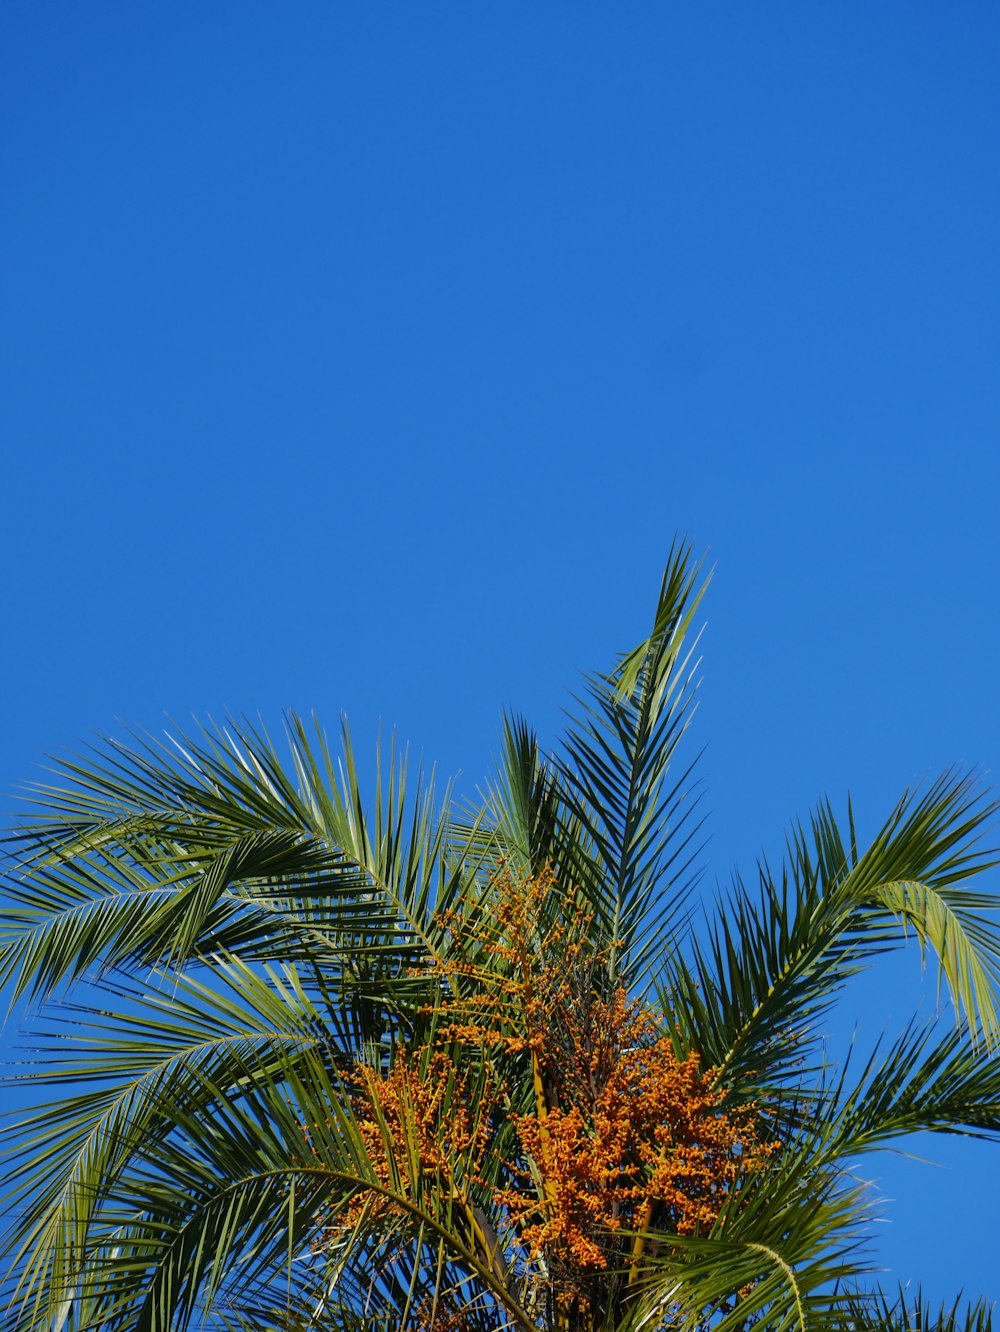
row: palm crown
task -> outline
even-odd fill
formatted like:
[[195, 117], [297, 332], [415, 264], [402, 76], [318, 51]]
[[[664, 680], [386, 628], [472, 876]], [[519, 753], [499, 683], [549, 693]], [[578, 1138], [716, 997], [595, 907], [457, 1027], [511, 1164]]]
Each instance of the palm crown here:
[[[10, 1164], [20, 1172], [10, 1202], [7, 1326], [21, 1330], [225, 1328], [555, 1329], [989, 1328], [986, 1306], [929, 1310], [918, 1297], [876, 1292], [866, 1277], [871, 1198], [851, 1169], [861, 1154], [923, 1129], [993, 1138], [1000, 1133], [997, 899], [968, 885], [993, 862], [977, 841], [995, 805], [953, 773], [902, 799], [869, 845], [860, 845], [850, 808], [842, 830], [828, 803], [790, 834], [785, 864], [695, 913], [692, 866], [700, 845], [689, 767], [677, 762], [695, 691], [692, 631], [704, 585], [687, 548], [673, 550], [647, 638], [588, 684], [560, 751], [547, 758], [525, 721], [507, 718], [499, 769], [476, 810], [457, 812], [391, 753], [379, 764], [372, 803], [364, 802], [347, 731], [339, 760], [293, 716], [286, 763], [261, 730], [235, 725], [166, 744], [112, 742], [35, 792], [30, 816], [12, 836], [1, 972], [18, 1000], [39, 1003], [24, 1078], [61, 1092], [8, 1130]], [[954, 1006], [954, 1024], [913, 1025], [859, 1069], [829, 1064], [822, 1048], [823, 1018], [849, 978], [912, 935], [936, 955]]]

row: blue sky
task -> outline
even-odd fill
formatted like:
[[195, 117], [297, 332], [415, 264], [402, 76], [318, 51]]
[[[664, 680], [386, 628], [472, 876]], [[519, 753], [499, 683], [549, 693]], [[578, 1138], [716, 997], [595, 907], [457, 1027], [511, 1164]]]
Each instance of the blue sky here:
[[[780, 844], [788, 819], [850, 789], [869, 832], [906, 785], [957, 762], [998, 780], [1000, 223], [1000, 13], [990, 4], [268, 5], [40, 5], [17, 0], [0, 17], [0, 436], [3, 440], [1, 782], [11, 790], [41, 758], [124, 721], [155, 730], [170, 716], [315, 709], [331, 728], [344, 708], [362, 748], [382, 721], [471, 792], [488, 767], [502, 706], [524, 710], [554, 739], [568, 688], [642, 635], [672, 534], [686, 531], [718, 568], [706, 606], [703, 701], [697, 723], [711, 834], [706, 887]], [[880, 1251], [899, 1276], [995, 1296], [1000, 1156], [988, 1146], [930, 1143], [934, 1166], [877, 1167], [892, 1204]], [[916, 958], [858, 992], [859, 1017], [876, 1033], [921, 993]]]

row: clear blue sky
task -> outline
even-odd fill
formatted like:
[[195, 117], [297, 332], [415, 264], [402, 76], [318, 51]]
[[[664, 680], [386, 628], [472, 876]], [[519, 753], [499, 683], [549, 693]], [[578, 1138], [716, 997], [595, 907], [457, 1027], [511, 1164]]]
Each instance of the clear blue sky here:
[[[567, 687], [641, 636], [672, 533], [686, 530], [719, 566], [709, 599], [700, 730], [710, 823], [708, 886], [780, 844], [788, 818], [850, 788], [869, 832], [906, 784], [957, 761], [1000, 781], [997, 693], [1000, 440], [1000, 10], [986, 3], [668, 4], [47, 4], [10, 0], [0, 16], [0, 435], [3, 445], [0, 783], [11, 789], [41, 757], [124, 720], [155, 729], [170, 715], [316, 709], [331, 727], [345, 708], [362, 746], [382, 720], [471, 791], [488, 766], [501, 706], [523, 709], [553, 738]], [[930, 1143], [945, 1167], [877, 1167], [892, 1204], [880, 1251], [899, 1276], [999, 1297], [1000, 1151]], [[919, 990], [917, 959], [857, 995], [869, 1031], [898, 1018]]]

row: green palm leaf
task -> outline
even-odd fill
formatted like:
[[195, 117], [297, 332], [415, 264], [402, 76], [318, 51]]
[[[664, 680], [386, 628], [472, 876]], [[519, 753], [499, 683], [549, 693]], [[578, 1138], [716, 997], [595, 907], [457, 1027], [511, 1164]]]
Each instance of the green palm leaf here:
[[603, 932], [611, 945], [610, 972], [639, 976], [661, 949], [692, 884], [692, 867], [697, 851], [691, 764], [674, 773], [671, 768], [694, 707], [697, 638], [691, 639], [692, 625], [709, 580], [699, 583], [701, 568], [692, 564], [690, 546], [673, 548], [664, 574], [649, 636], [622, 657], [613, 672], [588, 677], [586, 694], [567, 734], [560, 769], [571, 807], [593, 845], [599, 877], [587, 884]]
[[968, 779], [946, 774], [919, 797], [903, 797], [869, 848], [859, 855], [854, 830], [846, 847], [828, 804], [813, 817], [810, 831], [797, 827], [789, 841], [789, 859], [778, 881], [763, 864], [756, 897], [740, 884], [718, 908], [706, 941], [694, 944], [690, 961], [675, 955], [662, 994], [674, 1011], [690, 1046], [699, 1050], [724, 1080], [773, 1091], [813, 1050], [819, 1022], [850, 977], [913, 934], [936, 951], [959, 1018], [971, 1035], [981, 1032], [991, 1047], [998, 1034], [997, 988], [1000, 938], [994, 919], [995, 899], [966, 887], [967, 880], [995, 865], [993, 857], [976, 846], [983, 825], [997, 806], [977, 793]]

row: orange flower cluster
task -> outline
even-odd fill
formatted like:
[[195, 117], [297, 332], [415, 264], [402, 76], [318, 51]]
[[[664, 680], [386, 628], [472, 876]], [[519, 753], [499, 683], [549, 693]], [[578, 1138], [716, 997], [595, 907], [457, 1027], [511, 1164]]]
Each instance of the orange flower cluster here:
[[608, 1001], [596, 999], [585, 1014], [561, 1013], [561, 1062], [546, 1069], [550, 1103], [543, 1115], [514, 1116], [523, 1150], [545, 1181], [545, 1198], [538, 1200], [522, 1185], [504, 1192], [501, 1200], [519, 1225], [520, 1239], [533, 1255], [557, 1256], [575, 1270], [604, 1269], [616, 1251], [615, 1232], [642, 1229], [651, 1224], [681, 1236], [708, 1232], [742, 1174], [758, 1166], [770, 1151], [758, 1141], [750, 1112], [721, 1113], [719, 1096], [693, 1053], [680, 1059], [648, 1009], [630, 1002], [619, 988]]
[[[441, 919], [450, 938], [449, 961], [438, 963], [443, 998], [430, 1011], [436, 1036], [424, 1050], [398, 1050], [388, 1073], [359, 1065], [351, 1099], [359, 1130], [380, 1183], [418, 1202], [430, 1186], [463, 1214], [467, 1234], [490, 1266], [542, 1272], [556, 1295], [588, 1308], [598, 1274], [625, 1270], [642, 1255], [632, 1236], [653, 1227], [679, 1235], [706, 1234], [743, 1176], [761, 1167], [774, 1147], [760, 1138], [753, 1108], [724, 1112], [721, 1096], [694, 1052], [678, 1052], [664, 1016], [633, 1000], [607, 977], [606, 955], [587, 943], [593, 917], [548, 871], [528, 879], [498, 875], [481, 901]], [[525, 1113], [523, 1091], [512, 1098], [490, 1073], [504, 1054], [531, 1084], [533, 1108]], [[370, 1194], [358, 1196], [338, 1221], [347, 1226], [399, 1208]], [[501, 1117], [514, 1129], [509, 1158], [483, 1167]], [[474, 1194], [491, 1209], [496, 1229], [478, 1235]]]
[[541, 1047], [555, 997], [551, 992], [553, 977], [579, 973], [592, 913], [561, 890], [551, 869], [537, 875], [519, 881], [506, 871], [495, 877], [485, 898], [463, 912], [445, 911], [438, 918], [450, 935], [453, 956], [436, 964], [448, 994], [445, 1024], [438, 1030], [448, 1039], [484, 1047], [499, 1046], [512, 1053]]
[[450, 1291], [434, 1297], [426, 1297], [419, 1302], [411, 1315], [413, 1332], [471, 1332], [476, 1326], [475, 1310], [472, 1306], [465, 1304]]
[[[428, 1183], [452, 1196], [464, 1196], [470, 1185], [481, 1183], [481, 1168], [491, 1130], [488, 1096], [470, 1094], [468, 1084], [448, 1054], [438, 1049], [412, 1054], [401, 1048], [387, 1073], [359, 1063], [350, 1098], [359, 1133], [379, 1184], [388, 1190], [399, 1191], [419, 1206], [422, 1190]], [[384, 1195], [359, 1194], [338, 1219], [338, 1225], [352, 1227], [364, 1216], [369, 1219], [397, 1209]]]

